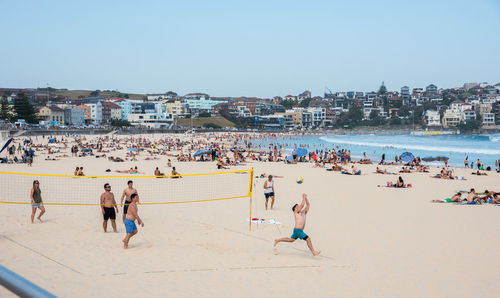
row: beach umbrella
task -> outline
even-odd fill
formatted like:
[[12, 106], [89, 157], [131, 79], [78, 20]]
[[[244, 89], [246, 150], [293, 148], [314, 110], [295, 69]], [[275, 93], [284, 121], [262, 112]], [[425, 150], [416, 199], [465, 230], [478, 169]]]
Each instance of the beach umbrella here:
[[406, 152], [402, 153], [400, 157], [403, 162], [409, 162], [413, 161], [414, 157], [415, 158], [413, 154], [410, 152]]
[[295, 150], [295, 155], [296, 153], [297, 157], [302, 157], [307, 155], [308, 151], [308, 150], [303, 148], [299, 148]]
[[10, 139], [6, 141], [6, 142], [0, 151], [0, 153], [6, 149], [4, 148], [7, 148], [12, 141], [13, 140], [11, 137]]
[[128, 151], [132, 151], [136, 152], [139, 150], [136, 148], [128, 148]]
[[437, 160], [436, 157], [425, 157], [421, 159], [426, 162], [431, 162]]
[[241, 152], [245, 152], [245, 149], [236, 147], [234, 147], [230, 149], [232, 151], [237, 150]]
[[195, 152], [193, 156], [193, 157], [200, 156], [206, 154], [211, 154], [212, 150], [200, 150], [196, 152]]
[[446, 161], [450, 158], [443, 156], [437, 156], [436, 159], [438, 161]]
[[294, 158], [293, 160], [293, 156], [289, 155], [291, 156], [287, 156], [284, 161], [287, 162], [293, 162]]

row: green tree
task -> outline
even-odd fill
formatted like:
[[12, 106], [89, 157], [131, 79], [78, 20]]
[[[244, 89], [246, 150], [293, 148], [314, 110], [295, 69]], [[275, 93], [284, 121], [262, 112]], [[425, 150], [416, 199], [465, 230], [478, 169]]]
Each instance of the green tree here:
[[96, 91], [92, 91], [90, 94], [90, 96], [99, 96], [100, 92], [100, 90], [94, 90]]
[[313, 100], [310, 98], [306, 98], [300, 102], [299, 106], [305, 108], [306, 108], [310, 105], [308, 104]]
[[5, 120], [10, 120], [10, 117], [9, 104], [7, 99], [4, 95], [1, 100], [0, 115], [0, 119]]
[[387, 93], [387, 89], [383, 81], [381, 85], [379, 88], [378, 93], [379, 95], [383, 95]]
[[400, 108], [399, 112], [398, 114], [403, 117], [406, 117], [410, 115], [410, 108], [406, 105], [402, 105]]
[[199, 115], [200, 118], [204, 118], [211, 117], [211, 114], [207, 112], [201, 112]]
[[290, 99], [285, 99], [287, 100], [283, 100], [282, 105], [287, 109], [291, 109], [295, 104], [295, 102], [294, 101]]
[[15, 116], [19, 119], [23, 119], [27, 122], [30, 123], [38, 123], [36, 112], [33, 106], [29, 103], [29, 99], [28, 98], [24, 93], [20, 93], [16, 98], [14, 101], [14, 108]]
[[128, 120], [114, 119], [111, 122], [111, 126], [118, 127], [127, 127], [131, 126], [131, 124]]
[[353, 121], [359, 121], [363, 119], [363, 112], [360, 107], [353, 105], [351, 105], [347, 114], [348, 118], [349, 119]]
[[216, 129], [223, 128], [220, 125], [210, 122], [203, 125], [205, 126], [203, 127], [208, 128], [212, 128]]
[[169, 91], [165, 93], [167, 94], [165, 95], [170, 96], [177, 96], [177, 93], [172, 91]]
[[469, 120], [464, 123], [460, 123], [457, 127], [462, 131], [472, 131], [480, 128], [481, 126], [481, 121], [479, 120]]

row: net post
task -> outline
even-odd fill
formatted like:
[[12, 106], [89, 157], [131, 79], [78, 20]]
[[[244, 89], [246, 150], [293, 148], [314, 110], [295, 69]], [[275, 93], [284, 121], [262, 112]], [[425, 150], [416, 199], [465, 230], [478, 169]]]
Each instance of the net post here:
[[251, 231], [252, 217], [252, 207], [253, 189], [253, 168], [251, 168], [250, 171], [250, 176], [249, 193], [249, 200], [250, 204], [249, 211], [249, 231]]

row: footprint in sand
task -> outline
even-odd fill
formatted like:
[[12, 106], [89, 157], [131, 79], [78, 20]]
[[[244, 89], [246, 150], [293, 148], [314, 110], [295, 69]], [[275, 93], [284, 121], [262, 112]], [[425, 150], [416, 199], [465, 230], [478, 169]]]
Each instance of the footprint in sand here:
[[274, 248], [274, 255], [278, 255], [278, 249], [276, 248]]

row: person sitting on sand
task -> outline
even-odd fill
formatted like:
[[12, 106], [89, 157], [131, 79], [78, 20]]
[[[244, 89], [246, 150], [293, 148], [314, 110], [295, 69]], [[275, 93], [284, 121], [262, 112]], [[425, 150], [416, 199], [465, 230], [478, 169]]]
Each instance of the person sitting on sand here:
[[159, 168], [157, 166], [154, 172], [154, 175], [157, 176], [164, 176], [164, 174], [160, 172]]
[[80, 176], [85, 176], [84, 172], [83, 171], [83, 167], [80, 167], [80, 168], [77, 175]]
[[388, 187], [392, 187], [401, 188], [407, 187], [406, 186], [401, 176], [400, 175], [398, 179], [394, 184], [392, 181], [388, 181], [387, 184]]
[[460, 202], [461, 200], [461, 195], [463, 195], [459, 192], [455, 194], [450, 198], [447, 198], [443, 200], [433, 200], [430, 202], [435, 203], [443, 203]]
[[223, 162], [222, 159], [223, 158], [218, 157], [217, 160], [217, 168], [220, 169], [227, 169], [227, 167], [225, 167]]
[[78, 176], [79, 172], [79, 167], [76, 167], [75, 171], [74, 172], [74, 176]]
[[174, 167], [172, 167], [172, 174], [171, 172], [172, 177], [170, 178], [181, 178], [183, 177], [179, 175], [181, 175], [178, 171], [177, 172], [175, 167]]
[[167, 167], [172, 167], [171, 159], [168, 159], [167, 163]]
[[282, 238], [274, 240], [274, 244], [275, 248], [279, 242], [293, 242], [298, 238], [306, 241], [308, 247], [313, 255], [316, 256], [320, 254], [320, 251], [316, 251], [313, 247], [310, 237], [302, 230], [305, 228], [306, 216], [310, 208], [310, 204], [305, 193], [304, 192], [302, 201], [300, 205], [296, 204], [291, 208], [294, 214], [295, 222], [295, 226], [292, 235], [288, 238]]
[[361, 170], [359, 170], [354, 166], [351, 167], [351, 172], [346, 171], [342, 171], [342, 174], [349, 175], [359, 175], [361, 174]]
[[469, 193], [467, 197], [467, 204], [481, 204], [481, 201], [480, 201], [478, 196], [475, 194], [475, 190], [476, 189], [472, 188]]

